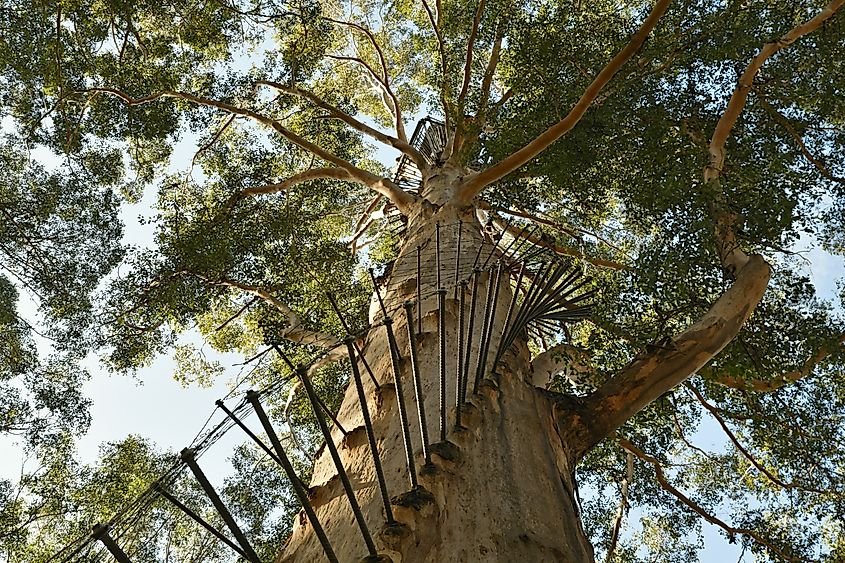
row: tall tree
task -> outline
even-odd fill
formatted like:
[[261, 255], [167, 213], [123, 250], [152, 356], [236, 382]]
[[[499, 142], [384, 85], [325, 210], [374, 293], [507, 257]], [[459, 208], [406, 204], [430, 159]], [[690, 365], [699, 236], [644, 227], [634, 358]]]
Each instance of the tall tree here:
[[[301, 363], [322, 357], [311, 375], [336, 390], [339, 454], [375, 543], [362, 538], [328, 448], [319, 450], [311, 478], [310, 499], [340, 561], [358, 560], [374, 551], [398, 561], [618, 561], [687, 559], [704, 520], [764, 560], [840, 559], [843, 554], [843, 325], [837, 308], [818, 298], [793, 247], [806, 234], [841, 253], [844, 234], [843, 147], [842, 0], [828, 2], [517, 2], [509, 0], [390, 2], [118, 2], [84, 1], [3, 6], [2, 60], [7, 114], [22, 136], [135, 198], [146, 187], [159, 188], [156, 247], [136, 253], [102, 296], [100, 343], [115, 369], [133, 369], [174, 344], [177, 334], [194, 326], [218, 349], [253, 355], [274, 346]], [[341, 314], [352, 331], [371, 326], [355, 343], [374, 371], [364, 388], [398, 526], [382, 527], [386, 514], [366, 439], [357, 390], [331, 361], [343, 359], [345, 328], [327, 295], [341, 296]], [[311, 562], [325, 556], [312, 524], [300, 517], [278, 560]], [[589, 322], [563, 325], [584, 303], [566, 282], [585, 270], [599, 292]], [[198, 139], [189, 170], [171, 174], [166, 166], [180, 136]], [[728, 449], [713, 452], [696, 445], [695, 429], [706, 422], [724, 432]], [[372, 154], [376, 145], [399, 153], [398, 173], [388, 172]], [[469, 388], [459, 428], [455, 423], [456, 380], [464, 374]], [[537, 265], [516, 248], [565, 257], [565, 265]], [[630, 506], [643, 510], [635, 537], [620, 533]], [[431, 457], [410, 495], [405, 446], [413, 469]], [[382, 271], [372, 298], [361, 260]], [[420, 403], [428, 414], [429, 453], [415, 414]], [[459, 343], [469, 343], [469, 370], [457, 369]], [[441, 121], [427, 123], [414, 138], [409, 125], [427, 113]], [[405, 421], [395, 383], [404, 385], [411, 424]], [[271, 379], [287, 369], [276, 361], [256, 376]], [[393, 345], [380, 310], [381, 298], [392, 318]], [[416, 300], [417, 328], [402, 307]], [[415, 386], [411, 343], [417, 351], [419, 386]], [[590, 488], [590, 501], [580, 503], [578, 489]], [[149, 548], [137, 557], [153, 560], [161, 554]]]

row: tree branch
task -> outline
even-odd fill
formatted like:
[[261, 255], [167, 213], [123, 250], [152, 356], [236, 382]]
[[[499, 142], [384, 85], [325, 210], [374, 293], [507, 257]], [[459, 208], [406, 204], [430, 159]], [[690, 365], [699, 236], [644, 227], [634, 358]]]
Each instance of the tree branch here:
[[480, 116], [485, 112], [488, 105], [492, 83], [499, 60], [504, 32], [504, 27], [501, 21], [497, 28], [493, 46], [491, 51], [491, 55], [482, 80], [479, 104], [479, 109], [476, 118]]
[[724, 374], [711, 374], [709, 370], [699, 373], [708, 380], [724, 386], [742, 390], [767, 393], [775, 391], [785, 386], [796, 382], [811, 374], [814, 368], [829, 356], [842, 350], [845, 343], [845, 332], [834, 340], [823, 345], [797, 369], [787, 372], [769, 380], [755, 379], [749, 380]]
[[366, 35], [376, 52], [382, 69], [382, 76], [379, 82], [392, 103], [395, 128], [398, 139], [407, 144], [408, 140], [404, 127], [401, 109], [398, 98], [393, 91], [390, 85], [390, 79], [386, 59], [382, 50], [371, 31], [365, 27], [355, 23], [347, 21], [339, 20], [324, 16], [322, 19], [340, 25], [344, 25], [360, 31]]
[[334, 349], [340, 345], [341, 341], [334, 336], [326, 333], [304, 329], [298, 316], [291, 308], [276, 298], [268, 291], [262, 288], [223, 278], [215, 280], [192, 272], [192, 274], [209, 283], [215, 285], [229, 287], [241, 290], [257, 297], [271, 305], [288, 318], [288, 325], [282, 332], [281, 336], [289, 341], [300, 344], [317, 346], [328, 349]]
[[734, 338], [745, 323], [766, 290], [770, 276], [770, 267], [760, 255], [753, 255], [738, 274], [735, 282], [711, 307], [701, 319], [673, 338], [671, 342], [653, 352], [640, 355], [585, 400], [586, 416], [583, 423], [589, 425], [583, 451], [587, 450], [615, 430], [640, 410], [700, 369], [726, 346]]
[[737, 449], [755, 468], [766, 476], [771, 482], [784, 489], [799, 489], [811, 492], [822, 494], [830, 492], [824, 490], [806, 486], [792, 482], [786, 482], [782, 480], [774, 474], [763, 465], [741, 444], [736, 436], [730, 429], [724, 419], [720, 416], [718, 408], [710, 404], [696, 388], [687, 382], [685, 385], [692, 393], [699, 402], [714, 418]]
[[626, 476], [622, 481], [621, 488], [620, 503], [612, 531], [610, 541], [605, 560], [605, 563], [611, 563], [612, 559], [617, 543], [623, 519], [628, 507], [628, 492], [630, 484], [633, 479], [634, 467], [633, 460], [634, 456], [629, 451], [626, 456]]
[[793, 562], [804, 561], [804, 559], [792, 557], [786, 554], [778, 547], [755, 531], [749, 529], [732, 527], [711, 514], [691, 499], [682, 493], [668, 482], [663, 471], [661, 462], [655, 458], [644, 453], [624, 438], [618, 437], [617, 440], [622, 448], [640, 459], [649, 463], [653, 466], [657, 480], [661, 487], [674, 496], [682, 503], [710, 523], [723, 529], [731, 536], [739, 534], [748, 536], [761, 545], [767, 548], [785, 560]]
[[[526, 232], [520, 236], [536, 246], [541, 246], [549, 249], [557, 254], [574, 257], [599, 267], [620, 271], [635, 271], [632, 267], [616, 262], [599, 258], [588, 257], [578, 250], [562, 246], [546, 241], [539, 237]], [[494, 219], [494, 223], [499, 230], [504, 230], [513, 236], [517, 236], [521, 234], [521, 229], [514, 225], [504, 225], [499, 221]]]
[[467, 43], [462, 86], [457, 99], [456, 131], [453, 151], [459, 152], [465, 123], [464, 109], [466, 97], [468, 92], [472, 74], [473, 52], [478, 29], [485, 5], [485, 0], [478, 0], [478, 3]]
[[427, 163], [423, 155], [406, 141], [393, 137], [367, 125], [324, 100], [312, 92], [296, 87], [288, 86], [272, 81], [259, 80], [256, 84], [268, 86], [280, 92], [304, 98], [310, 101], [316, 106], [326, 110], [333, 116], [339, 119], [354, 129], [400, 151], [411, 159], [422, 172], [427, 169]]
[[437, 14], [437, 18], [433, 13], [427, 0], [421, 0], [431, 25], [436, 37], [437, 44], [441, 67], [441, 77], [442, 83], [440, 95], [444, 113], [444, 125], [448, 135], [450, 127], [449, 81], [447, 61], [444, 42], [439, 24], [441, 10], [440, 5], [440, 0], [436, 0]]
[[[624, 250], [604, 237], [592, 231], [589, 231], [580, 227], [560, 224], [547, 216], [539, 216], [520, 209], [516, 210], [508, 208], [496, 207], [488, 206], [494, 211], [527, 219], [535, 223], [548, 226], [553, 229], [568, 235], [574, 239], [578, 240], [582, 239], [579, 233], [593, 238], [616, 251], [626, 255], [626, 258], [631, 259]], [[480, 203], [479, 208], [484, 208]]]
[[181, 99], [203, 106], [217, 108], [232, 114], [248, 118], [277, 132], [296, 145], [324, 160], [347, 171], [351, 177], [391, 200], [400, 211], [407, 214], [416, 198], [403, 190], [389, 179], [380, 177], [358, 167], [300, 136], [285, 127], [277, 121], [251, 110], [223, 102], [179, 91], [163, 91], [139, 98], [134, 98], [117, 89], [104, 87], [86, 89], [87, 91], [107, 94], [117, 97], [130, 106], [147, 104], [164, 98]]
[[717, 124], [709, 145], [709, 161], [704, 171], [705, 186], [709, 186], [714, 195], [714, 201], [711, 207], [711, 214], [716, 222], [716, 236], [721, 260], [728, 271], [738, 271], [749, 258], [741, 249], [736, 239], [735, 226], [738, 216], [729, 209], [719, 182], [723, 172], [726, 155], [725, 143], [736, 121], [744, 108], [755, 77], [766, 60], [785, 47], [790, 45], [803, 36], [817, 29], [841, 7], [845, 0], [833, 0], [816, 16], [793, 29], [776, 41], [765, 44], [743, 72], [723, 114]]
[[817, 29], [841, 7], [845, 0], [833, 0], [815, 17], [796, 27], [776, 41], [765, 44], [747, 67], [741, 76], [737, 87], [734, 91], [726, 109], [716, 127], [709, 146], [710, 160], [705, 172], [705, 182], [720, 176], [723, 169], [725, 158], [725, 143], [735, 123], [744, 107], [755, 77], [766, 60], [783, 48], [788, 46], [804, 35]]
[[790, 135], [795, 141], [801, 152], [810, 163], [826, 178], [834, 182], [841, 184], [845, 184], [845, 177], [840, 177], [833, 175], [827, 167], [809, 151], [801, 136], [789, 122], [790, 121], [768, 102], [765, 97], [756, 86], [754, 90], [759, 97], [760, 102], [763, 107]]
[[717, 126], [710, 144], [710, 162], [704, 170], [705, 181], [716, 197], [709, 211], [716, 222], [716, 240], [723, 266], [735, 276], [735, 281], [710, 308], [701, 319], [676, 336], [657, 351], [639, 356], [584, 401], [585, 413], [574, 413], [573, 417], [579, 417], [584, 432], [582, 453], [615, 430], [643, 408], [699, 370], [734, 339], [761, 299], [768, 285], [771, 273], [770, 267], [760, 255], [747, 255], [739, 246], [734, 230], [737, 216], [727, 208], [719, 180], [725, 155], [725, 140], [743, 107], [754, 76], [766, 59], [779, 49], [820, 26], [845, 0], [835, 0], [817, 16], [794, 29], [777, 42], [766, 45], [747, 68], [725, 111]]
[[618, 53], [601, 71], [587, 88], [569, 114], [526, 145], [490, 168], [469, 178], [462, 186], [458, 198], [459, 204], [467, 205], [487, 186], [509, 174], [538, 155], [577, 124], [592, 104], [603, 88], [644, 42], [668, 7], [670, 0], [659, 0], [654, 8], [637, 32], [623, 50]]
[[271, 194], [285, 191], [297, 185], [310, 181], [321, 179], [332, 179], [356, 182], [357, 180], [350, 175], [346, 169], [334, 167], [321, 167], [304, 171], [289, 178], [281, 182], [266, 185], [258, 187], [247, 188], [233, 195], [227, 204], [227, 208], [233, 207], [236, 203], [242, 199], [259, 195]]

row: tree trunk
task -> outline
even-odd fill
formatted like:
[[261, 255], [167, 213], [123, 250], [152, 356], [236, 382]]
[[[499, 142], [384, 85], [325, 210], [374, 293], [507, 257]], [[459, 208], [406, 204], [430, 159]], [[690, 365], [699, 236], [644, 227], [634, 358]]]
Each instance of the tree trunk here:
[[[457, 234], [462, 223], [459, 279], [470, 279], [476, 255], [481, 266], [493, 247], [484, 240], [473, 207], [458, 209], [450, 204], [455, 173], [442, 175], [441, 192], [423, 194], [442, 208], [424, 201], [410, 213], [406, 241], [383, 292], [401, 357], [401, 378], [420, 490], [411, 491], [385, 327], [373, 329], [361, 344], [365, 356], [380, 383], [377, 391], [360, 365], [394, 514], [400, 526], [385, 527], [385, 515], [355, 387], [348, 387], [337, 417], [349, 434], [344, 438], [335, 428], [333, 436], [380, 554], [395, 562], [593, 561], [592, 549], [582, 529], [575, 496], [573, 447], [555, 424], [551, 398], [532, 385], [528, 349], [524, 339], [518, 339], [493, 373], [492, 366], [513, 294], [504, 275], [496, 307], [488, 363], [477, 394], [472, 393], [487, 293], [493, 273], [481, 274], [478, 287], [466, 405], [462, 411], [462, 428], [455, 428], [459, 306], [455, 291]], [[326, 447], [317, 456], [311, 486], [312, 503], [340, 562], [365, 560], [368, 552]], [[418, 245], [421, 257], [422, 333], [416, 337], [432, 462], [425, 467], [410, 360], [408, 328], [403, 303], [417, 298], [416, 266]], [[448, 288], [445, 299], [447, 442], [440, 441], [439, 334], [435, 232], [438, 221], [441, 227], [441, 286]], [[326, 560], [312, 527], [301, 514], [279, 562], [308, 562]], [[469, 284], [464, 309], [468, 324], [473, 283]], [[370, 309], [373, 322], [383, 318], [375, 298]]]

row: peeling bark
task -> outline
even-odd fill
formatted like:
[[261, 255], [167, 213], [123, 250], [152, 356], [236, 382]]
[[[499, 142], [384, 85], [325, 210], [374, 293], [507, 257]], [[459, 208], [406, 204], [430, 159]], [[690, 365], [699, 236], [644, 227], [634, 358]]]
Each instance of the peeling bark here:
[[764, 294], [770, 277], [770, 267], [760, 255], [752, 255], [738, 274], [735, 282], [713, 305], [701, 319], [679, 334], [668, 344], [655, 352], [642, 355], [601, 387], [585, 401], [583, 411], [577, 415], [585, 429], [585, 442], [579, 446], [581, 453], [585, 452], [620, 426], [640, 410], [669, 390], [691, 376], [724, 348], [738, 333]]

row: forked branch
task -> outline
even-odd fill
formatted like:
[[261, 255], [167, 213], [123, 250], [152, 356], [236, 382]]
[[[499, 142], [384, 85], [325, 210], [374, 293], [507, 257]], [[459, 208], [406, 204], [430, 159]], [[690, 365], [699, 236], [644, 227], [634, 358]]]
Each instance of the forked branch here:
[[485, 5], [485, 0], [479, 0], [468, 39], [467, 44], [463, 77], [462, 86], [457, 99], [458, 116], [457, 114], [458, 127], [461, 127], [464, 119], [463, 110], [468, 92], [472, 74], [473, 53], [475, 46], [475, 41]]
[[504, 26], [501, 22], [497, 28], [489, 60], [482, 80], [480, 97], [479, 102], [479, 109], [476, 115], [476, 120], [485, 113], [489, 102], [490, 94], [494, 76], [500, 57], [501, 49], [504, 33]]
[[843, 4], [845, 0], [835, 0], [817, 16], [795, 28], [778, 41], [766, 45], [748, 66], [731, 98], [725, 113], [719, 121], [710, 144], [710, 161], [704, 172], [705, 183], [715, 196], [709, 212], [716, 222], [716, 239], [723, 267], [735, 277], [735, 281], [710, 308], [702, 318], [655, 351], [641, 354], [585, 400], [581, 425], [584, 435], [581, 453], [586, 451], [619, 427], [643, 408], [699, 370], [735, 338], [765, 293], [771, 274], [771, 268], [760, 255], [747, 255], [739, 246], [734, 229], [737, 217], [727, 206], [719, 180], [725, 157], [725, 142], [744, 105], [754, 77], [766, 59], [778, 50], [817, 28]]
[[390, 199], [402, 213], [407, 213], [411, 204], [415, 201], [415, 197], [404, 191], [392, 181], [362, 169], [339, 157], [327, 150], [284, 127], [280, 122], [251, 110], [220, 101], [178, 91], [163, 91], [139, 98], [135, 98], [118, 89], [103, 87], [89, 89], [86, 91], [108, 94], [118, 98], [128, 105], [141, 105], [168, 98], [184, 100], [199, 105], [219, 109], [238, 116], [245, 117], [274, 130], [294, 144], [316, 156], [347, 171], [353, 179]]
[[317, 331], [308, 330], [303, 327], [297, 314], [287, 305], [274, 296], [266, 289], [225, 278], [217, 279], [211, 279], [201, 275], [193, 274], [209, 283], [215, 285], [229, 287], [243, 291], [261, 299], [275, 308], [287, 317], [288, 325], [282, 331], [281, 337], [294, 343], [318, 346], [327, 349], [333, 349], [341, 344], [340, 340], [333, 335]]
[[792, 482], [785, 482], [755, 458], [752, 454], [739, 440], [721, 416], [718, 408], [710, 404], [698, 390], [687, 382], [685, 385], [692, 393], [699, 402], [714, 418], [736, 448], [755, 468], [768, 478], [771, 482], [780, 487], [786, 489], [799, 489], [811, 492], [822, 494], [829, 492], [824, 490], [798, 483]]
[[776, 41], [766, 43], [745, 69], [715, 129], [709, 145], [709, 161], [704, 171], [704, 181], [713, 193], [713, 201], [710, 212], [716, 222], [716, 236], [721, 260], [727, 270], [737, 272], [747, 261], [749, 256], [738, 245], [735, 228], [738, 217], [728, 206], [720, 184], [720, 178], [724, 169], [726, 154], [725, 144], [733, 127], [744, 108], [755, 77], [766, 61], [777, 52], [790, 45], [803, 36], [817, 29], [842, 6], [845, 0], [832, 0], [819, 14], [793, 29]]
[[396, 133], [399, 139], [407, 144], [408, 139], [404, 127], [402, 113], [398, 98], [395, 94], [390, 84], [390, 78], [387, 64], [383, 49], [381, 48], [372, 31], [365, 27], [356, 23], [332, 18], [324, 16], [322, 19], [335, 24], [349, 27], [365, 34], [376, 52], [382, 72], [380, 77], [367, 65], [373, 76], [381, 87], [385, 95], [389, 98], [393, 116]]
[[326, 110], [332, 116], [342, 121], [354, 129], [382, 143], [398, 150], [409, 157], [419, 169], [424, 171], [427, 166], [426, 158], [406, 141], [386, 134], [379, 130], [369, 126], [329, 103], [310, 91], [298, 87], [286, 86], [277, 82], [262, 80], [257, 84], [269, 86], [279, 92], [303, 98], [311, 102], [316, 106]]
[[444, 114], [444, 122], [446, 131], [450, 131], [450, 107], [449, 98], [450, 94], [448, 68], [445, 46], [443, 36], [439, 24], [441, 9], [439, 0], [436, 5], [437, 11], [435, 16], [427, 0], [421, 0], [436, 38], [437, 46], [440, 60], [442, 85], [441, 83], [440, 96]]
[[770, 267], [760, 255], [753, 255], [739, 273], [735, 282], [712, 306], [700, 320], [676, 336], [666, 345], [654, 351], [640, 355], [585, 400], [590, 422], [584, 451], [593, 446], [646, 406], [699, 370], [733, 340], [752, 312], [766, 290], [770, 276]]
[[794, 140], [798, 146], [801, 153], [825, 178], [834, 182], [845, 185], [845, 177], [835, 176], [825, 165], [822, 161], [813, 155], [806, 145], [801, 135], [795, 129], [786, 117], [782, 114], [765, 99], [765, 97], [759, 89], [755, 88], [755, 91], [759, 97], [759, 100], [764, 109], [774, 118], [774, 120], [784, 128]]
[[585, 91], [568, 115], [523, 147], [488, 169], [469, 178], [462, 186], [458, 199], [459, 203], [465, 205], [469, 203], [486, 187], [514, 171], [538, 155], [575, 126], [587, 111], [604, 87], [628, 60], [642, 45], [668, 7], [671, 0], [659, 0], [652, 11], [626, 46], [604, 67]]

